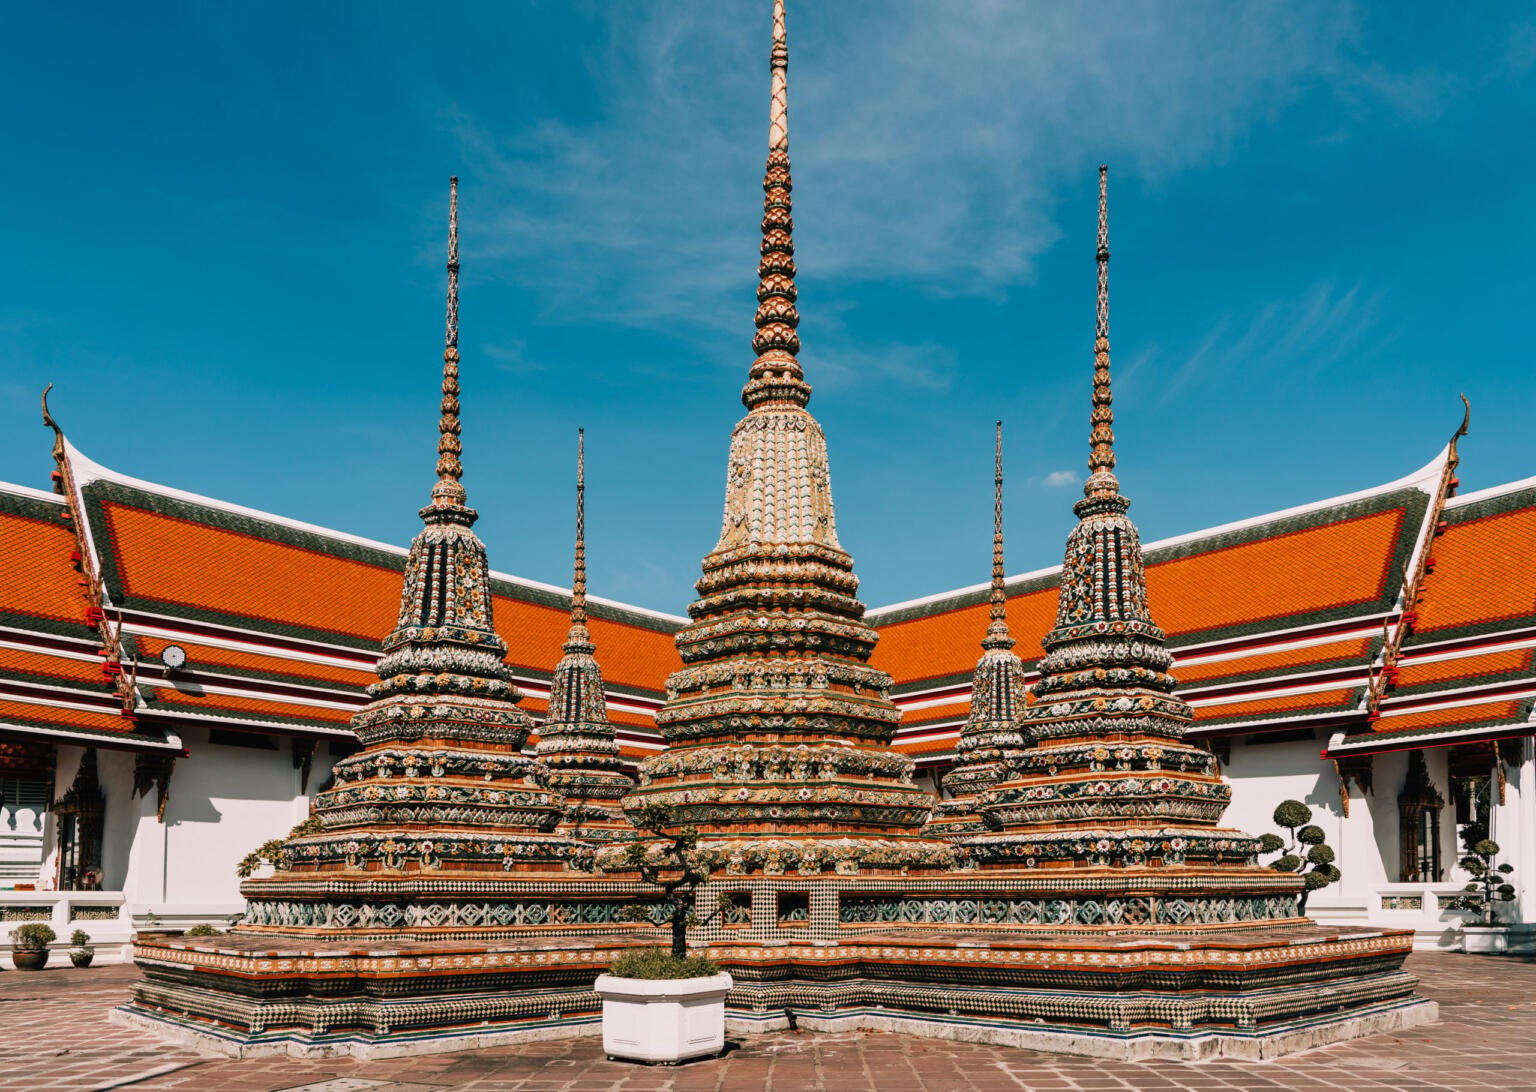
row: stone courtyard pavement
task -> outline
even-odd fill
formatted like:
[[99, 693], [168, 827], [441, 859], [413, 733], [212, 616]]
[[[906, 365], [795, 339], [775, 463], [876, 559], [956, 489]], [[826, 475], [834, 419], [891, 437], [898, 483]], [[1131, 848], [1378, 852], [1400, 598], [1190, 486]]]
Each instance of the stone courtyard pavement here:
[[879, 1033], [838, 1034], [780, 1033], [739, 1038], [726, 1056], [668, 1069], [606, 1061], [595, 1037], [426, 1057], [371, 1062], [262, 1059], [235, 1061], [192, 1053], [107, 1022], [107, 1009], [122, 1002], [135, 971], [129, 966], [51, 969], [42, 973], [0, 972], [0, 1092], [109, 1090], [207, 1092], [432, 1092], [440, 1090], [590, 1092], [613, 1089], [696, 1092], [831, 1090], [835, 1092], [905, 1092], [909, 1090], [1225, 1090], [1536, 1090], [1536, 961], [1519, 957], [1497, 958], [1422, 952], [1407, 965], [1422, 978], [1421, 991], [1441, 1004], [1440, 1023], [1299, 1054], [1276, 1062], [1133, 1063], [1101, 1061]]

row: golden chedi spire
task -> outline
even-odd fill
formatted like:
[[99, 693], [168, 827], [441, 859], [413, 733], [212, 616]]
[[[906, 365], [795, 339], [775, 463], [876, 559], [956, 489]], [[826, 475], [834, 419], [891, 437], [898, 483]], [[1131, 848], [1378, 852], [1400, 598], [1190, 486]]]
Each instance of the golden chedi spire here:
[[787, 47], [783, 0], [775, 0], [770, 61], [771, 101], [754, 359], [742, 397], [748, 411], [732, 434], [721, 536], [705, 560], [689, 624], [675, 638], [685, 667], [668, 679], [668, 699], [656, 720], [669, 750], [642, 763], [639, 788], [624, 802], [627, 811], [654, 802], [673, 806], [681, 824], [701, 828], [704, 850], [733, 872], [817, 874], [891, 869], [947, 862], [953, 848], [920, 835], [932, 798], [913, 782], [913, 762], [888, 748], [900, 714], [887, 695], [890, 677], [867, 664], [878, 635], [863, 620], [851, 558], [837, 540], [826, 444], [821, 427], [805, 408], [811, 394], [799, 364], [787, 125]]
[[548, 771], [546, 783], [566, 799], [559, 831], [591, 838], [611, 838], [633, 834], [616, 804], [633, 786], [633, 780], [625, 770], [614, 728], [608, 717], [604, 682], [587, 622], [587, 598], [584, 430], [578, 430], [573, 575], [569, 629], [552, 678], [547, 719], [539, 732], [537, 755]]
[[1015, 643], [1008, 626], [1006, 608], [1003, 514], [1002, 421], [996, 423], [994, 467], [994, 496], [991, 585], [988, 593], [989, 624], [981, 643], [983, 652], [973, 672], [971, 706], [957, 743], [955, 765], [941, 781], [948, 798], [939, 801], [927, 830], [950, 838], [982, 833], [986, 828], [979, 811], [980, 795], [1006, 777], [1009, 765], [1029, 740], [1020, 725], [1026, 694], [1024, 665], [1012, 651]]

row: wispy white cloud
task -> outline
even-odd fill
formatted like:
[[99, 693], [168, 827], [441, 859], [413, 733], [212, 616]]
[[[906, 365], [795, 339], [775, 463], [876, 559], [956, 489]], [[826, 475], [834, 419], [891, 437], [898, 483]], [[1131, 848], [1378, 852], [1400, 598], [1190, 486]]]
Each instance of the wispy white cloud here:
[[1078, 472], [1071, 470], [1057, 470], [1046, 475], [1043, 480], [1043, 484], [1048, 487], [1057, 488], [1071, 486], [1077, 484], [1082, 480]]
[[1356, 352], [1368, 337], [1377, 336], [1383, 293], [1366, 294], [1359, 283], [1341, 289], [1330, 282], [1320, 282], [1296, 298], [1271, 301], [1248, 316], [1224, 315], [1187, 355], [1165, 387], [1158, 405], [1171, 401], [1194, 380], [1207, 374], [1251, 380], [1282, 366], [1316, 373]]
[[909, 390], [936, 391], [948, 390], [952, 384], [957, 364], [957, 357], [953, 350], [937, 344], [898, 344], [875, 350], [849, 349], [815, 354], [815, 375], [818, 385], [837, 387], [851, 384], [890, 383]]
[[[832, 318], [841, 293], [898, 279], [935, 293], [989, 296], [1033, 275], [1035, 260], [1061, 233], [1052, 196], [1064, 176], [1088, 175], [1101, 155], [1149, 177], [1223, 161], [1236, 139], [1320, 87], [1332, 90], [1343, 116], [1373, 107], [1412, 112], [1438, 86], [1433, 73], [1396, 74], [1356, 57], [1359, 28], [1350, 5], [1267, 2], [1040, 6], [993, 0], [950, 6], [911, 0], [797, 7], [791, 16], [791, 143], [796, 165], [798, 241], [808, 323], [833, 361], [884, 358], [889, 377], [923, 389], [948, 383], [914, 348], [893, 357], [882, 345], [847, 346]], [[744, 181], [760, 173], [766, 134], [766, 7], [753, 19], [738, 4], [611, 5], [601, 16], [608, 44], [592, 46], [593, 91], [603, 108], [580, 122], [539, 117], [518, 126], [449, 109], [439, 120], [460, 142], [479, 207], [503, 210], [465, 242], [466, 254], [484, 274], [522, 284], [546, 318], [610, 323], [683, 336], [738, 367], [749, 330], [758, 213]]]

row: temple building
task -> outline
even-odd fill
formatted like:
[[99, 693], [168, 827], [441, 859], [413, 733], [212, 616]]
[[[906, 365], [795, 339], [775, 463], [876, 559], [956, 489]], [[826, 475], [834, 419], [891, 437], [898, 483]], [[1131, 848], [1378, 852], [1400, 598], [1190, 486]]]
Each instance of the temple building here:
[[[1107, 195], [1102, 171], [1089, 476], [1064, 564], [1005, 574], [1002, 433], [998, 430], [990, 581], [866, 611], [836, 526], [826, 447], [798, 354], [783, 1], [776, 0], [754, 354], [728, 456], [724, 518], [685, 618], [587, 595], [583, 453], [578, 453], [573, 587], [556, 588], [491, 570], [460, 481], [456, 188], [452, 202], [439, 464], [419, 535], [408, 550], [124, 476], [82, 454], [42, 403], [56, 464], [50, 489], [0, 483], [0, 919], [87, 928], [107, 958], [140, 931], [138, 1006], [243, 1043], [378, 1044], [403, 1031], [365, 1010], [387, 996], [425, 1042], [495, 1022], [560, 1035], [591, 1021], [581, 976], [646, 932], [616, 912], [645, 891], [611, 861], [629, 810], [660, 801], [697, 826], [742, 914], [706, 933], [740, 984], [732, 1018], [762, 1028], [794, 1009], [946, 1035], [968, 1020], [1022, 1045], [1075, 1027], [1109, 1052], [1140, 1035], [1177, 1046], [1199, 1035], [1299, 1044], [1324, 1023], [1353, 1035], [1425, 1015], [1399, 965], [1407, 946], [1455, 947], [1464, 915], [1440, 903], [1463, 885], [1459, 834], [1486, 827], [1516, 871], [1518, 942], [1536, 936], [1536, 477], [1464, 494], [1457, 476], [1468, 419], [1421, 470], [1342, 496], [1141, 545], [1115, 474], [1109, 370]], [[1286, 798], [1303, 800], [1335, 849], [1341, 877], [1295, 910], [1296, 880], [1255, 863], [1256, 838]], [[306, 994], [305, 971], [256, 966], [275, 951], [319, 967], [320, 949], [344, 951], [363, 987], [357, 1007]], [[1124, 983], [1151, 965], [1152, 935], [1195, 952], [1150, 995]], [[1065, 949], [1090, 950], [1108, 985], [1069, 982], [1056, 965]], [[162, 931], [237, 922], [232, 937], [202, 948]], [[1243, 976], [1223, 976], [1214, 948], [1253, 957]], [[1006, 1013], [985, 1007], [1001, 988], [1015, 997]]]

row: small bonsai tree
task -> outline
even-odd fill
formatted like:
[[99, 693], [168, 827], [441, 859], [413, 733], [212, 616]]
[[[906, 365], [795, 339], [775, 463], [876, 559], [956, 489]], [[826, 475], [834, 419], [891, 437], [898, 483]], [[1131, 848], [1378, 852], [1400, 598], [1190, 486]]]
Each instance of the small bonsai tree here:
[[14, 948], [23, 951], [43, 951], [57, 939], [57, 934], [48, 924], [41, 922], [30, 922], [19, 926], [11, 931], [10, 936]]
[[1265, 832], [1260, 839], [1260, 852], [1280, 854], [1267, 864], [1272, 870], [1301, 874], [1304, 886], [1298, 897], [1298, 913], [1304, 915], [1310, 893], [1339, 880], [1342, 874], [1334, 863], [1335, 855], [1333, 849], [1325, 844], [1326, 834], [1320, 827], [1311, 824], [1312, 810], [1300, 801], [1286, 799], [1273, 812], [1273, 822], [1287, 832], [1285, 836]]
[[1514, 901], [1517, 892], [1509, 879], [1514, 869], [1508, 864], [1494, 865], [1494, 859], [1500, 851], [1500, 845], [1484, 836], [1468, 847], [1469, 851], [1459, 862], [1474, 878], [1461, 892], [1444, 900], [1442, 904], [1448, 908], [1471, 911], [1479, 915], [1483, 925], [1494, 925], [1498, 903]]
[[90, 936], [82, 929], [76, 928], [71, 935], [70, 942], [75, 948], [84, 949], [88, 947], [90, 943]]
[[[715, 909], [701, 919], [695, 911], [696, 892], [708, 879], [712, 870], [698, 849], [699, 833], [695, 827], [677, 827], [675, 809], [665, 804], [646, 804], [628, 817], [639, 830], [654, 837], [654, 841], [635, 841], [625, 847], [624, 865], [640, 875], [643, 882], [661, 888], [663, 913], [658, 916], [645, 904], [626, 907], [626, 920], [671, 925], [670, 961], [698, 965], [688, 974], [658, 974], [653, 966], [646, 974], [611, 971], [624, 977], [690, 977], [715, 973], [714, 965], [706, 960], [689, 960], [687, 954], [687, 931], [690, 925], [705, 924], [733, 907], [729, 895], [722, 894]], [[653, 964], [661, 954], [659, 949], [649, 958], [635, 952], [632, 957], [621, 957], [615, 968], [635, 964], [628, 969], [639, 972], [647, 959]]]

